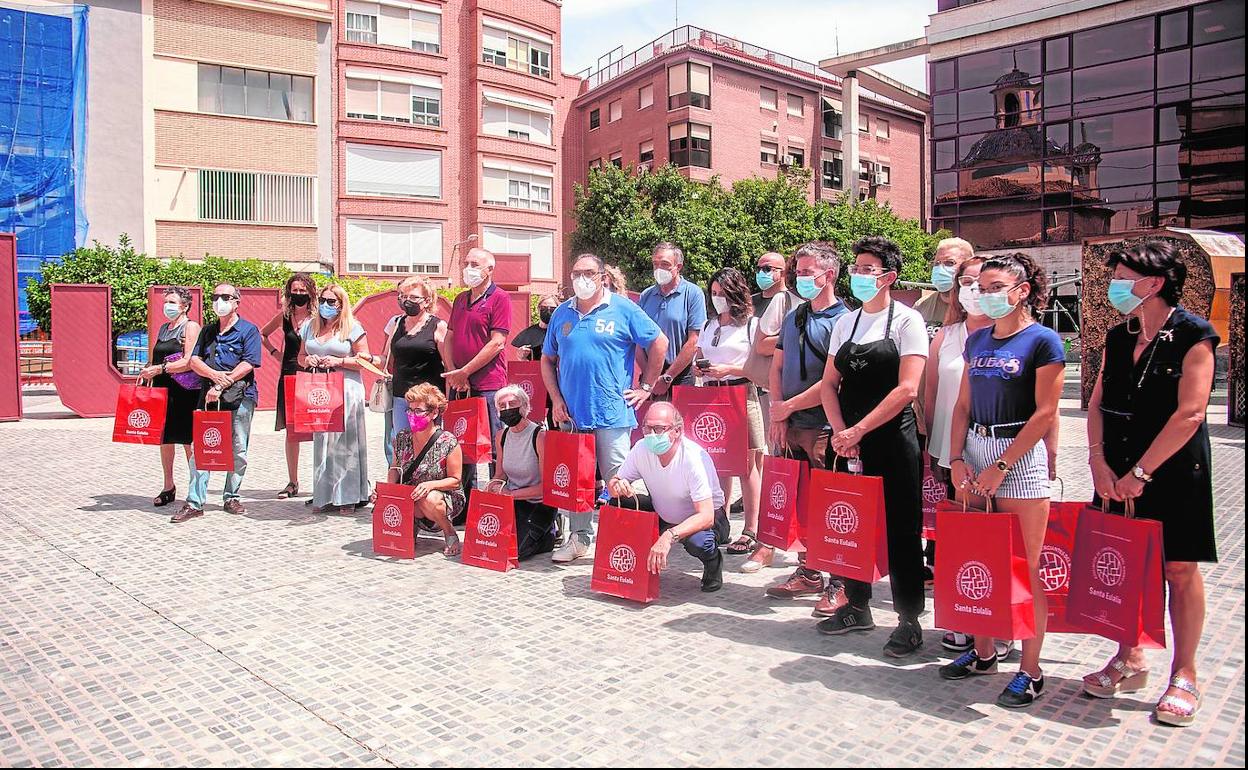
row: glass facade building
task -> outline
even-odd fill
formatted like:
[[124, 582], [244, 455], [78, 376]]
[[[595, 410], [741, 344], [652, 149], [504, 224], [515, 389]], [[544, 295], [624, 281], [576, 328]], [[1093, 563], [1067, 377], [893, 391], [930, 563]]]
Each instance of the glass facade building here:
[[1026, 247], [1078, 243], [1083, 237], [1169, 226], [1244, 232], [1245, 9], [1242, 0], [1220, 0], [1107, 25], [931, 62], [933, 224], [953, 231], [981, 248]]

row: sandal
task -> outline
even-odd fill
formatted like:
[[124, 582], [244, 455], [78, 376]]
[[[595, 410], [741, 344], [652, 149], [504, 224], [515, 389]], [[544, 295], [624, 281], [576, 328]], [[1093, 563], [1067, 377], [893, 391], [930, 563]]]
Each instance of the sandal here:
[[443, 551], [444, 555], [448, 557], [459, 556], [462, 550], [462, 545], [457, 535], [446, 535], [445, 545]]
[[298, 493], [298, 484], [294, 482], [289, 482], [277, 495], [277, 499], [287, 499], [296, 496]]
[[725, 550], [728, 555], [744, 555], [751, 554], [758, 546], [755, 533], [745, 530], [736, 541], [728, 545]]
[[759, 544], [749, 558], [741, 566], [741, 572], [748, 574], [752, 574], [757, 572], [764, 568], [772, 565], [774, 559], [775, 549], [771, 547]]
[[[1186, 727], [1192, 724], [1199, 709], [1201, 701], [1201, 693], [1193, 681], [1181, 675], [1174, 675], [1169, 682], [1169, 688], [1179, 690], [1189, 694], [1194, 697], [1196, 701], [1190, 701], [1177, 695], [1163, 695], [1154, 710], [1154, 717], [1159, 723], [1179, 727]], [[1176, 710], [1163, 710], [1161, 706], [1166, 706]]]
[[154, 507], [162, 507], [174, 501], [176, 497], [176, 484], [175, 486], [162, 491], [157, 497], [153, 498], [152, 503]]
[[[1133, 668], [1116, 655], [1102, 670], [1083, 677], [1083, 688], [1086, 694], [1098, 698], [1112, 698], [1119, 694], [1139, 691], [1148, 685], [1148, 668]], [[1111, 672], [1115, 672], [1119, 676], [1115, 679]]]

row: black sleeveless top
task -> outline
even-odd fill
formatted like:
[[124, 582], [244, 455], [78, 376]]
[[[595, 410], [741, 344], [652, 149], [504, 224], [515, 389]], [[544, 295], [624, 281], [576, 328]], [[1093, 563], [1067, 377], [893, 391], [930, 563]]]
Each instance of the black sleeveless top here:
[[284, 375], [294, 374], [299, 371], [298, 360], [301, 343], [301, 337], [289, 318], [283, 316], [282, 325], [284, 337], [281, 372]]
[[444, 384], [443, 376], [444, 366], [437, 347], [435, 335], [439, 319], [430, 314], [421, 328], [413, 333], [404, 333], [405, 316], [400, 316], [395, 326], [390, 353], [393, 363], [393, 392], [396, 397], [401, 397], [413, 386], [429, 382], [441, 389]]

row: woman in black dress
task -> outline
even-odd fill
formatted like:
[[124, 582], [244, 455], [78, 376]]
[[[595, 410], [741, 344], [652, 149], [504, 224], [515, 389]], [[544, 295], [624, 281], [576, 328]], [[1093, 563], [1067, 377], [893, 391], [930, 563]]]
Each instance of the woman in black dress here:
[[[1107, 263], [1113, 273], [1108, 299], [1128, 320], [1108, 332], [1101, 371], [1088, 410], [1089, 461], [1098, 505], [1103, 499], [1119, 510], [1129, 500], [1139, 517], [1163, 522], [1164, 567], [1174, 639], [1170, 684], [1153, 712], [1158, 722], [1180, 726], [1191, 725], [1199, 706], [1195, 657], [1204, 622], [1205, 596], [1198, 562], [1216, 562], [1210, 443], [1205, 417], [1213, 382], [1215, 349], [1220, 341], [1212, 325], [1178, 305], [1186, 277], [1186, 266], [1175, 249], [1164, 241], [1149, 241], [1111, 255]], [[1084, 678], [1085, 691], [1100, 698], [1144, 688], [1148, 679], [1141, 649], [1122, 647], [1105, 668]]]
[[[166, 389], [168, 394], [167, 410], [160, 449], [163, 477], [162, 492], [152, 500], [155, 507], [162, 507], [176, 499], [176, 487], [173, 476], [173, 464], [176, 452], [175, 445], [182, 445], [189, 463], [191, 455], [193, 413], [196, 408], [199, 392], [199, 386], [191, 369], [191, 355], [200, 331], [200, 325], [188, 318], [191, 301], [191, 293], [183, 287], [170, 287], [163, 296], [163, 312], [167, 320], [159, 329], [156, 339], [152, 340], [149, 352], [149, 365], [140, 370], [140, 377], [151, 382], [154, 386]], [[187, 385], [179, 384], [178, 379], [185, 381]]]
[[[286, 430], [285, 389], [285, 377], [300, 371], [297, 361], [301, 343], [299, 331], [311, 316], [311, 298], [316, 292], [316, 284], [307, 273], [296, 273], [286, 281], [280, 299], [282, 309], [261, 328], [262, 342], [270, 354], [281, 361], [281, 376], [278, 381], [275, 430], [282, 431]], [[288, 483], [278, 495], [279, 500], [298, 495], [299, 440], [297, 435], [287, 430], [285, 438], [285, 454], [288, 471]], [[268, 338], [280, 326], [283, 332], [283, 341], [281, 349], [271, 343]]]

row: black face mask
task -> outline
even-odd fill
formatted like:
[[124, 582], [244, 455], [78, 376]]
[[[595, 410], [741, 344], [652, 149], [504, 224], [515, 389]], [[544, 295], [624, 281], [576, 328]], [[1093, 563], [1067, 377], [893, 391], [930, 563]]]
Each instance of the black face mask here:
[[554, 308], [544, 307], [539, 308], [539, 317], [542, 323], [548, 324], [553, 316]]
[[500, 410], [499, 415], [500, 421], [508, 427], [514, 427], [519, 424], [523, 418], [518, 407]]
[[293, 306], [298, 307], [306, 306], [310, 300], [310, 295], [304, 294], [292, 294], [290, 297], [290, 302]]
[[420, 314], [423, 308], [422, 303], [411, 301], [400, 302], [400, 307], [407, 316], [416, 316]]

